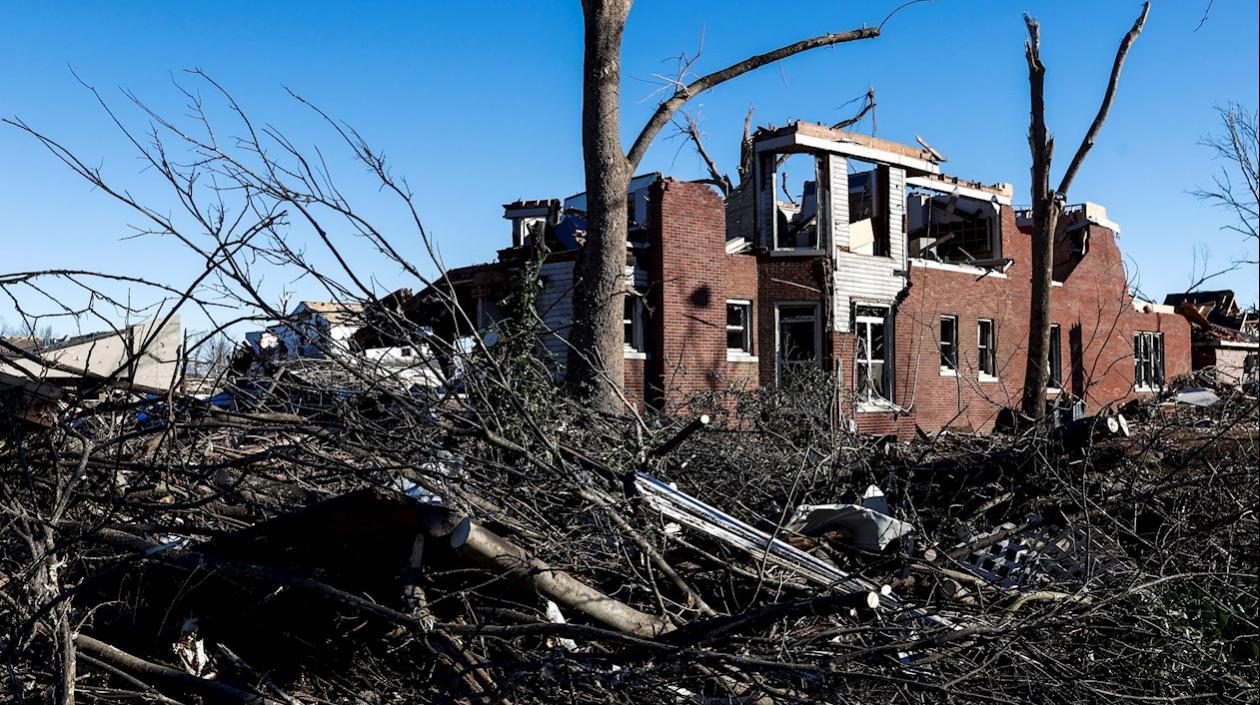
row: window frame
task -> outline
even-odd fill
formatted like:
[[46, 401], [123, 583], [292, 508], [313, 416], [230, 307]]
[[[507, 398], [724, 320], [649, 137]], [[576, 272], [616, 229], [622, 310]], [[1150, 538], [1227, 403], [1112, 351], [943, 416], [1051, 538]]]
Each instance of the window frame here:
[[[624, 356], [629, 359], [642, 359], [646, 357], [645, 333], [645, 307], [642, 294], [636, 291], [629, 290], [624, 293], [625, 300], [623, 306], [623, 348]], [[629, 329], [630, 335], [626, 335], [627, 325]]]
[[[727, 321], [726, 326], [726, 351], [728, 361], [756, 361], [754, 345], [754, 331], [753, 307], [751, 300], [729, 299], [726, 302]], [[742, 310], [743, 325], [730, 325], [730, 315], [732, 307]], [[741, 332], [742, 344], [738, 349], [730, 347], [730, 334], [736, 331]]]
[[[959, 316], [951, 314], [940, 314], [938, 318], [938, 350], [940, 354], [940, 376], [956, 376], [958, 368], [959, 336]], [[944, 338], [944, 325], [946, 321], [952, 322], [952, 332], [951, 339], [947, 342]], [[952, 356], [947, 357], [945, 348], [947, 344], [951, 349]]]
[[1050, 345], [1047, 358], [1048, 364], [1047, 391], [1052, 392], [1061, 392], [1063, 387], [1062, 362], [1062, 351], [1061, 328], [1059, 324], [1050, 324]]
[[785, 321], [783, 314], [783, 308], [812, 308], [814, 327], [814, 357], [813, 364], [822, 370], [822, 326], [823, 322], [820, 302], [814, 301], [780, 301], [775, 303], [775, 376], [776, 384], [781, 383], [785, 366], [807, 366], [811, 363], [804, 361], [788, 361], [784, 359], [782, 346], [783, 342], [782, 328]]
[[[1164, 347], [1163, 333], [1156, 331], [1134, 331], [1134, 361], [1135, 365], [1134, 390], [1141, 392], [1157, 392], [1163, 390], [1166, 381], [1165, 372]], [[1144, 376], [1144, 364], [1149, 367]]]
[[[997, 357], [997, 337], [995, 320], [990, 318], [977, 318], [977, 364], [978, 378], [982, 381], [994, 381], [998, 380]], [[988, 340], [985, 340], [984, 331], [987, 325], [989, 333]]]
[[[769, 249], [773, 255], [796, 254], [810, 255], [823, 252], [823, 233], [820, 224], [822, 213], [822, 193], [825, 162], [821, 155], [810, 152], [777, 152], [769, 151], [761, 153], [761, 157], [757, 162], [757, 167], [761, 172], [758, 192], [760, 196], [769, 198], [770, 202], [768, 211]], [[779, 156], [789, 158], [798, 155], [809, 156], [813, 160], [815, 197], [816, 206], [813, 221], [813, 246], [781, 245], [779, 227], [779, 195], [782, 189], [780, 174]], [[802, 201], [805, 194], [802, 190]]]
[[[853, 326], [856, 337], [856, 343], [854, 351], [854, 389], [858, 396], [859, 410], [884, 409], [893, 404], [894, 391], [892, 369], [890, 362], [892, 346], [892, 309], [890, 305], [857, 303], [854, 307]], [[882, 355], [879, 359], [882, 394], [863, 387], [859, 389], [860, 380], [871, 378], [870, 370], [876, 359], [871, 356], [870, 333], [872, 325], [879, 325], [883, 342]], [[882, 315], [863, 314], [862, 309], [882, 309]], [[863, 346], [863, 331], [865, 331], [867, 344]], [[861, 373], [864, 366], [866, 370], [865, 376]], [[866, 355], [862, 357], [864, 348]]]

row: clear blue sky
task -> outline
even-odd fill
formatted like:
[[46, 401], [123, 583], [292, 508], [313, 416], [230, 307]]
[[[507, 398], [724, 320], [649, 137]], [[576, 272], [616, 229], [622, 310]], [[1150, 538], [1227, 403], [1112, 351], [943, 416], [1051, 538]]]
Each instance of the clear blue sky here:
[[[175, 116], [183, 112], [170, 75], [199, 66], [228, 87], [256, 120], [274, 122], [303, 147], [322, 146], [336, 174], [362, 189], [366, 214], [420, 252], [400, 213], [383, 205], [333, 135], [283, 94], [287, 85], [360, 130], [414, 188], [424, 221], [450, 266], [490, 259], [509, 239], [499, 205], [519, 197], [565, 196], [582, 189], [580, 114], [582, 33], [579, 1], [538, 3], [160, 2], [7, 4], [0, 30], [0, 115], [18, 116], [61, 141], [154, 204], [174, 208], [176, 203], [154, 186], [108, 119], [71, 75], [70, 68], [118, 102], [125, 87]], [[910, 143], [918, 133], [949, 157], [947, 172], [981, 181], [1013, 181], [1019, 202], [1028, 202], [1027, 88], [1022, 10], [1042, 20], [1049, 123], [1058, 140], [1057, 178], [1096, 110], [1116, 46], [1139, 10], [1138, 1], [1108, 2], [940, 0], [908, 7], [893, 19], [878, 40], [810, 52], [726, 84], [695, 102], [710, 149], [723, 168], [734, 171], [744, 110], [753, 105], [757, 124], [837, 120], [853, 109], [841, 106], [873, 85], [878, 93], [877, 134]], [[1196, 33], [1207, 0], [1156, 0], [1145, 32], [1129, 56], [1114, 111], [1069, 196], [1104, 204], [1123, 229], [1121, 243], [1141, 290], [1157, 299], [1188, 284], [1195, 247], [1206, 247], [1217, 265], [1245, 253], [1239, 237], [1219, 230], [1227, 217], [1188, 194], [1219, 167], [1197, 140], [1218, 127], [1213, 105], [1231, 100], [1257, 106], [1257, 4], [1252, 0], [1214, 0], [1209, 18]], [[75, 266], [151, 276], [176, 284], [192, 279], [200, 265], [168, 243], [123, 238], [136, 218], [73, 176], [31, 139], [7, 126], [0, 133], [0, 272]], [[802, 37], [879, 21], [898, 2], [672, 2], [641, 0], [631, 14], [624, 50], [623, 121], [627, 145], [654, 106], [652, 74], [671, 69], [670, 57], [704, 44], [696, 70], [704, 72]], [[687, 179], [705, 175], [700, 161], [680, 140], [658, 139], [642, 167]], [[1250, 302], [1258, 297], [1255, 268], [1216, 280]], [[393, 267], [374, 271], [382, 289], [411, 284]], [[308, 282], [273, 282], [303, 296], [319, 296]], [[15, 321], [11, 303], [0, 299], [0, 318]]]

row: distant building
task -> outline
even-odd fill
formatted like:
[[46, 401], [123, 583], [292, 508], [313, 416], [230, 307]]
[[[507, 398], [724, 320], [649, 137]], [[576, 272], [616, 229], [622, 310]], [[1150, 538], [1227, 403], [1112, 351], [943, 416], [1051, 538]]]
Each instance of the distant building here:
[[1234, 292], [1229, 290], [1169, 294], [1164, 303], [1174, 307], [1193, 325], [1192, 342], [1192, 365], [1195, 370], [1213, 369], [1218, 383], [1237, 384], [1257, 381], [1260, 351], [1260, 338], [1257, 327], [1257, 314], [1255, 310], [1244, 311], [1237, 304]]
[[118, 329], [60, 339], [46, 345], [41, 337], [0, 338], [0, 408], [34, 423], [49, 423], [63, 399], [84, 395], [91, 399], [106, 390], [120, 389], [137, 393], [162, 394], [179, 387], [183, 376], [183, 342], [179, 315], [170, 315], [164, 319], [134, 324]]
[[245, 340], [249, 354], [235, 363], [242, 372], [255, 362], [287, 364], [294, 374], [308, 376], [313, 380], [335, 380], [340, 387], [364, 386], [371, 380], [386, 380], [405, 389], [418, 384], [426, 387], [438, 385], [442, 381], [438, 364], [431, 358], [429, 346], [421, 335], [399, 337], [386, 335], [374, 327], [372, 314], [363, 305], [334, 302], [302, 301], [281, 321], [262, 330], [246, 333]]

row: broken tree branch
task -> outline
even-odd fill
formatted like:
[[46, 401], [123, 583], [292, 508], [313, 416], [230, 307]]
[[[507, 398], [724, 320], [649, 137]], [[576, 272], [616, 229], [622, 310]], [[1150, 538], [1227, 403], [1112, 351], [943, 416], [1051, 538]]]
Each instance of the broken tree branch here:
[[799, 41], [772, 51], [754, 56], [699, 78], [682, 87], [659, 105], [638, 136], [626, 156], [630, 173], [635, 170], [645, 155], [649, 146], [661, 129], [665, 127], [682, 106], [697, 95], [750, 71], [812, 49], [878, 37], [880, 29], [865, 27], [845, 32], [830, 33]]
[[704, 162], [712, 180], [721, 189], [724, 196], [728, 196], [733, 189], [731, 179], [720, 171], [714, 161], [705, 148], [702, 141], [698, 123], [693, 116], [688, 115], [683, 130], [693, 143], [698, 154]]
[[1065, 198], [1070, 186], [1086, 155], [1092, 147], [1110, 111], [1118, 85], [1123, 64], [1132, 45], [1142, 31], [1150, 8], [1150, 2], [1143, 2], [1141, 11], [1130, 30], [1126, 34], [1118, 47], [1103, 100], [1095, 117], [1071, 161], [1061, 181], [1057, 192], [1060, 198]]

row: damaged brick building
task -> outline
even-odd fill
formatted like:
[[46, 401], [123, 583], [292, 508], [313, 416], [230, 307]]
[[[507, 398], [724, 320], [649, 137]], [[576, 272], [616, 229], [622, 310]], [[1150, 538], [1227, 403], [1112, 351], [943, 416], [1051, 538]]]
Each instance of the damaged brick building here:
[[[631, 181], [625, 305], [625, 393], [638, 403], [668, 408], [695, 392], [775, 385], [804, 367], [829, 371], [841, 417], [862, 433], [906, 435], [950, 429], [988, 432], [1002, 408], [1017, 404], [1024, 377], [1030, 289], [1031, 224], [1013, 204], [1011, 185], [986, 185], [944, 175], [936, 151], [806, 123], [759, 131], [752, 137], [753, 171], [726, 199], [710, 185], [647, 174]], [[1068, 206], [1055, 239], [1050, 403], [1071, 401], [1089, 412], [1161, 389], [1165, 379], [1190, 371], [1190, 328], [1172, 307], [1137, 300], [1130, 294], [1118, 242], [1119, 228], [1099, 205]], [[513, 243], [492, 263], [450, 270], [443, 285], [453, 287], [468, 317], [484, 329], [505, 315], [501, 301], [538, 243], [547, 244], [537, 311], [550, 330], [544, 345], [559, 371], [567, 359], [574, 263], [583, 238], [583, 195], [564, 200], [520, 201], [505, 206]]]

